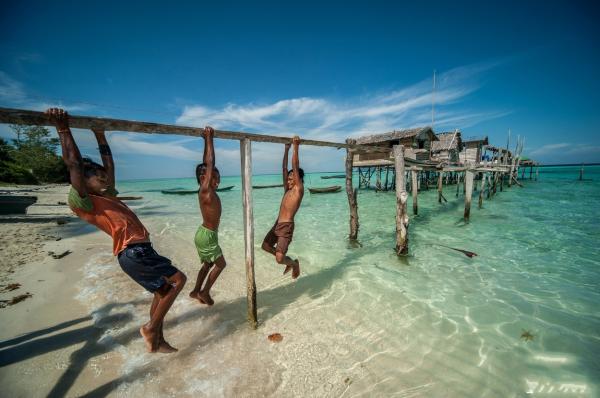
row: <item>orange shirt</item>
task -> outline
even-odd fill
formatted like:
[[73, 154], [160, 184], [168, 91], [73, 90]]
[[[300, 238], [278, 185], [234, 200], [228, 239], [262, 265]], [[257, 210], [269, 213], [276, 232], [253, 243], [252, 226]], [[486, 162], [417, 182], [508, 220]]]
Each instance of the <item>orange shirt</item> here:
[[149, 233], [131, 209], [115, 197], [100, 196], [89, 194], [82, 199], [72, 186], [68, 200], [70, 208], [74, 211], [77, 216], [110, 235], [113, 239], [113, 253], [115, 256], [125, 248], [128, 244], [144, 242], [149, 242]]

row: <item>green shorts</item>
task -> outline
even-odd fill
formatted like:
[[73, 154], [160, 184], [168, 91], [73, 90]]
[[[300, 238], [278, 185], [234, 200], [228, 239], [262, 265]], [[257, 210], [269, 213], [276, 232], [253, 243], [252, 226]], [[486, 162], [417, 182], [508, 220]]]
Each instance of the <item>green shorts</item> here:
[[201, 225], [200, 225], [195, 235], [194, 240], [201, 262], [213, 263], [222, 255], [222, 251], [218, 243], [218, 231], [213, 231]]

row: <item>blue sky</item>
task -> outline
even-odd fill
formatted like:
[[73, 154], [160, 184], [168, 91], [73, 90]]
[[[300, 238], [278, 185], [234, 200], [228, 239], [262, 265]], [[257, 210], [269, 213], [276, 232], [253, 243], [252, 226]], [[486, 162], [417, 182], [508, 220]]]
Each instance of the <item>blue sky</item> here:
[[[200, 126], [210, 123], [217, 128], [343, 141], [347, 137], [431, 124], [432, 71], [437, 70], [435, 131], [461, 129], [463, 136], [488, 135], [494, 144], [505, 145], [509, 127], [513, 136], [525, 136], [525, 154], [547, 163], [600, 161], [600, 96], [599, 7], [592, 2], [412, 2], [408, 4], [381, 2], [277, 2], [193, 4], [189, 2], [47, 2], [6, 1], [0, 15], [0, 106], [42, 110], [60, 104], [72, 113]], [[195, 163], [202, 159], [202, 139], [143, 135], [117, 132], [108, 135], [116, 158], [119, 179], [193, 176]], [[308, 171], [343, 170], [343, 153], [334, 149], [301, 148], [302, 166]], [[282, 146], [271, 144], [253, 144], [254, 173], [279, 172]], [[225, 175], [239, 175], [238, 142], [217, 140], [217, 164]], [[84, 154], [95, 155], [96, 151], [91, 132], [74, 132]], [[11, 137], [9, 126], [0, 126], [0, 136]]]

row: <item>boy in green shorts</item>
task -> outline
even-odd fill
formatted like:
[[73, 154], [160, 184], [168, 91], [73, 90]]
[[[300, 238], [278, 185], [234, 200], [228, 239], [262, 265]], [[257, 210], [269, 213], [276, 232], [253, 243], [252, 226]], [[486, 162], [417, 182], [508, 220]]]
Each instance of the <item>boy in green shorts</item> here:
[[[215, 167], [215, 160], [213, 140], [214, 134], [214, 129], [208, 126], [204, 130], [204, 138], [205, 142], [203, 159], [203, 163], [198, 165], [196, 169], [197, 180], [200, 186], [198, 193], [200, 208], [203, 219], [203, 223], [199, 227], [195, 236], [195, 244], [202, 264], [194, 289], [190, 292], [189, 296], [198, 300], [203, 304], [211, 306], [214, 302], [210, 295], [211, 288], [226, 265], [221, 249], [218, 243], [218, 229], [222, 210], [220, 199], [216, 192], [220, 181], [219, 171]], [[201, 287], [206, 279], [205, 288]]]

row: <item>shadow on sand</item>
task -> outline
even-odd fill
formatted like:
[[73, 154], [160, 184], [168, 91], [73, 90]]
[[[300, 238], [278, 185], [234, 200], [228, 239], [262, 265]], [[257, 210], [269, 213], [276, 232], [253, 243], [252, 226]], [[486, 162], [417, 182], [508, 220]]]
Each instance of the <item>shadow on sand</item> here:
[[[33, 340], [32, 339], [90, 320], [91, 316], [76, 319], [48, 328], [26, 334], [0, 343], [0, 347], [8, 347], [0, 351], [0, 367], [5, 366], [72, 345], [84, 342], [84, 346], [72, 353], [70, 357], [70, 364], [49, 393], [47, 397], [61, 397], [66, 395], [83, 369], [91, 359], [110, 351], [115, 347], [111, 344], [102, 344], [98, 342], [108, 324], [113, 329], [130, 322], [133, 316], [125, 311], [101, 318], [98, 324], [64, 332]], [[343, 276], [352, 265], [356, 265], [360, 258], [372, 252], [372, 249], [362, 248], [348, 253], [335, 264], [316, 273], [299, 278], [296, 282], [258, 292], [259, 314], [259, 321], [263, 322], [279, 314], [284, 308], [298, 300], [303, 295], [316, 296], [330, 288], [333, 282]], [[190, 310], [176, 317], [166, 320], [164, 328], [168, 329], [170, 324], [178, 324], [196, 321], [209, 316], [226, 325], [222, 333], [212, 334], [197, 342], [199, 346], [211, 344], [246, 327], [246, 297], [240, 297], [231, 301], [218, 303], [210, 308], [195, 305]], [[103, 397], [123, 384], [144, 376], [155, 367], [151, 363], [102, 385], [84, 395], [86, 397]], [[115, 336], [114, 343], [125, 346], [132, 340], [140, 338], [137, 325]], [[110, 309], [151, 302], [147, 299], [118, 304], [110, 302], [94, 312], [108, 314]], [[178, 355], [190, 355], [197, 350], [197, 345], [181, 350]]]

